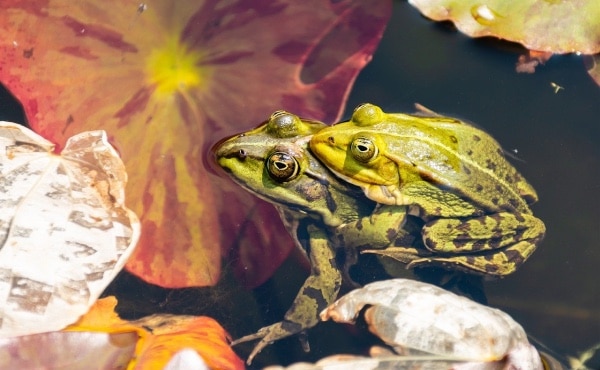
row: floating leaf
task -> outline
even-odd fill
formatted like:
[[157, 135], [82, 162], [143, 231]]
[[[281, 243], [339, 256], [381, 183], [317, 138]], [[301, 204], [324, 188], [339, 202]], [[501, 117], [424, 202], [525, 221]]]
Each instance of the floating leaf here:
[[114, 334], [95, 332], [52, 332], [18, 337], [0, 339], [0, 368], [5, 369], [67, 369], [71, 370], [82, 369], [124, 369], [131, 360], [138, 338], [137, 332], [130, 332]]
[[223, 181], [213, 178], [205, 166], [207, 150], [217, 139], [255, 126], [276, 109], [285, 109], [306, 117], [332, 122], [338, 118], [352, 83], [360, 69], [366, 64], [379, 41], [391, 11], [391, 1], [344, 0], [334, 2], [323, 0], [289, 1], [186, 1], [150, 0], [143, 2], [109, 0], [105, 1], [31, 0], [26, 1], [0, 0], [0, 30], [3, 36], [0, 46], [0, 81], [21, 101], [31, 127], [61, 145], [67, 136], [79, 131], [100, 128], [106, 130], [121, 153], [130, 174], [128, 195], [133, 208], [141, 217], [144, 232], [139, 246], [127, 266], [130, 271], [153, 283], [170, 287], [213, 284], [218, 280], [222, 256], [241, 240], [242, 274], [253, 284], [265, 280], [286, 256], [292, 244], [271, 208], [256, 207], [256, 200]]
[[85, 313], [121, 269], [132, 252], [139, 237], [140, 227], [138, 219], [124, 204], [127, 175], [118, 154], [109, 144], [103, 131], [86, 132], [69, 138], [60, 156], [53, 153], [54, 145], [26, 128], [10, 122], [0, 122], [0, 274], [0, 336], [14, 336], [58, 330], [74, 322]]
[[[364, 307], [369, 307], [364, 311], [365, 320], [369, 326], [369, 330], [401, 354], [413, 355], [430, 354], [437, 356], [444, 360], [458, 360], [466, 362], [494, 362], [520, 369], [543, 369], [539, 355], [533, 346], [528, 343], [527, 336], [522, 327], [507, 314], [499, 310], [485, 306], [430, 284], [408, 279], [391, 279], [368, 284], [345, 295], [321, 313], [321, 320], [331, 319], [337, 322], [352, 323]], [[484, 364], [480, 369], [487, 369]]]
[[229, 345], [228, 337], [223, 328], [213, 319], [206, 317], [165, 315], [155, 315], [131, 322], [121, 320], [114, 311], [117, 302], [114, 297], [108, 297], [100, 300], [80, 321], [66, 329], [72, 331], [116, 333], [136, 332], [139, 338], [136, 348], [135, 359], [130, 363], [129, 368], [134, 369], [144, 369], [151, 368], [162, 369], [181, 351], [185, 349], [193, 349], [211, 369], [244, 369], [243, 361], [234, 353]]
[[419, 356], [401, 356], [388, 354], [379, 357], [375, 356], [371, 357], [343, 355], [335, 355], [323, 358], [313, 364], [308, 364], [304, 362], [293, 364], [287, 367], [279, 366], [269, 366], [262, 370], [325, 370], [350, 369], [359, 369], [372, 370], [383, 369], [406, 370], [509, 370], [498, 366], [491, 365], [484, 363], [469, 363], [456, 359], [452, 359], [429, 355]]
[[509, 1], [500, 0], [483, 2], [479, 0], [458, 1], [446, 0], [409, 0], [409, 3], [418, 8], [425, 16], [437, 21], [448, 20], [454, 22], [459, 30], [472, 37], [493, 36], [522, 44], [529, 49], [533, 50], [551, 52], [559, 54], [577, 52], [585, 54], [594, 54], [600, 52], [600, 28], [597, 23], [600, 18], [600, 2], [593, 0], [583, 0], [578, 2], [554, 0], [531, 0]]

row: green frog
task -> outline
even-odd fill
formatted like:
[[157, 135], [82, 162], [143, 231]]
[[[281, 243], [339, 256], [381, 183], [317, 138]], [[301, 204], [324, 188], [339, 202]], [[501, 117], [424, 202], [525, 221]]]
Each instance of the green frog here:
[[350, 257], [348, 262], [340, 263], [336, 257], [341, 249], [346, 255], [353, 256], [353, 250], [367, 245], [371, 248], [384, 248], [390, 245], [410, 245], [402, 248], [402, 255], [399, 259], [406, 263], [431, 253], [423, 249], [410, 246], [419, 230], [409, 227], [404, 206], [378, 206], [364, 195], [361, 189], [338, 179], [312, 155], [308, 148], [310, 136], [328, 126], [320, 122], [301, 119], [297, 116], [283, 111], [277, 111], [271, 115], [270, 119], [255, 129], [221, 141], [213, 148], [217, 162], [234, 181], [250, 192], [271, 203], [277, 208], [286, 227], [299, 247], [306, 252], [311, 264], [311, 273], [300, 289], [291, 307], [280, 322], [261, 328], [257, 333], [240, 338], [231, 344], [236, 344], [256, 339], [260, 339], [247, 359], [248, 365], [260, 351], [271, 342], [305, 330], [319, 323], [318, 314], [337, 298], [343, 278], [348, 278], [346, 265], [354, 263], [354, 258]]
[[[420, 217], [425, 223], [422, 230], [423, 244], [436, 256], [417, 259], [410, 262], [410, 267], [426, 264], [439, 264], [450, 269], [460, 269], [490, 277], [498, 277], [512, 273], [532, 254], [545, 234], [545, 224], [533, 215], [529, 206], [538, 199], [534, 189], [506, 159], [500, 145], [487, 133], [458, 119], [431, 114], [388, 114], [373, 104], [364, 104], [356, 107], [351, 120], [322, 129], [311, 137], [310, 147], [315, 156], [338, 176], [346, 181], [362, 188], [367, 197], [381, 204], [408, 206], [408, 214]], [[387, 248], [380, 253], [394, 258], [394, 248]]]

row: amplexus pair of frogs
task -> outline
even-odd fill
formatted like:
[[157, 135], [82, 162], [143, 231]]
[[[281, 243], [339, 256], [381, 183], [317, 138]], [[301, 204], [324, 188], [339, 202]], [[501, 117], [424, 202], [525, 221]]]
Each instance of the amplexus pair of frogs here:
[[223, 141], [214, 148], [218, 164], [242, 187], [274, 205], [279, 211], [288, 231], [310, 259], [312, 270], [283, 320], [240, 339], [236, 343], [259, 339], [248, 361], [271, 342], [305, 330], [317, 324], [319, 312], [335, 300], [352, 258], [343, 263], [336, 256], [342, 251], [349, 256], [365, 250], [413, 267], [433, 266], [496, 278], [512, 273], [532, 254], [545, 233], [544, 222], [533, 216], [529, 205], [537, 200], [536, 192], [507, 160], [500, 145], [484, 131], [455, 118], [443, 117], [436, 114], [388, 114], [373, 104], [363, 104], [356, 108], [350, 120], [330, 126], [278, 110], [261, 126]]

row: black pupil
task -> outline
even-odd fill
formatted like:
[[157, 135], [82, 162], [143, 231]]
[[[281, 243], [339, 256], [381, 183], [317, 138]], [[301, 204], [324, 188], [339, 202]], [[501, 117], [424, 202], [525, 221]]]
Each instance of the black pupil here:
[[281, 161], [275, 161], [274, 164], [279, 170], [283, 170], [287, 168], [287, 164]]

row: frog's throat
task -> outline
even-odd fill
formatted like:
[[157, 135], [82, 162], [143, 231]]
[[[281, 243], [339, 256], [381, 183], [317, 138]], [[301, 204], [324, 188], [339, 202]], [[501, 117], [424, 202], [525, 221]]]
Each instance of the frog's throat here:
[[406, 205], [410, 204], [411, 199], [403, 195], [399, 190], [398, 186], [394, 184], [390, 185], [383, 185], [367, 183], [359, 181], [352, 177], [339, 172], [335, 171], [335, 175], [341, 179], [362, 189], [365, 195], [368, 198], [378, 203], [388, 205]]

